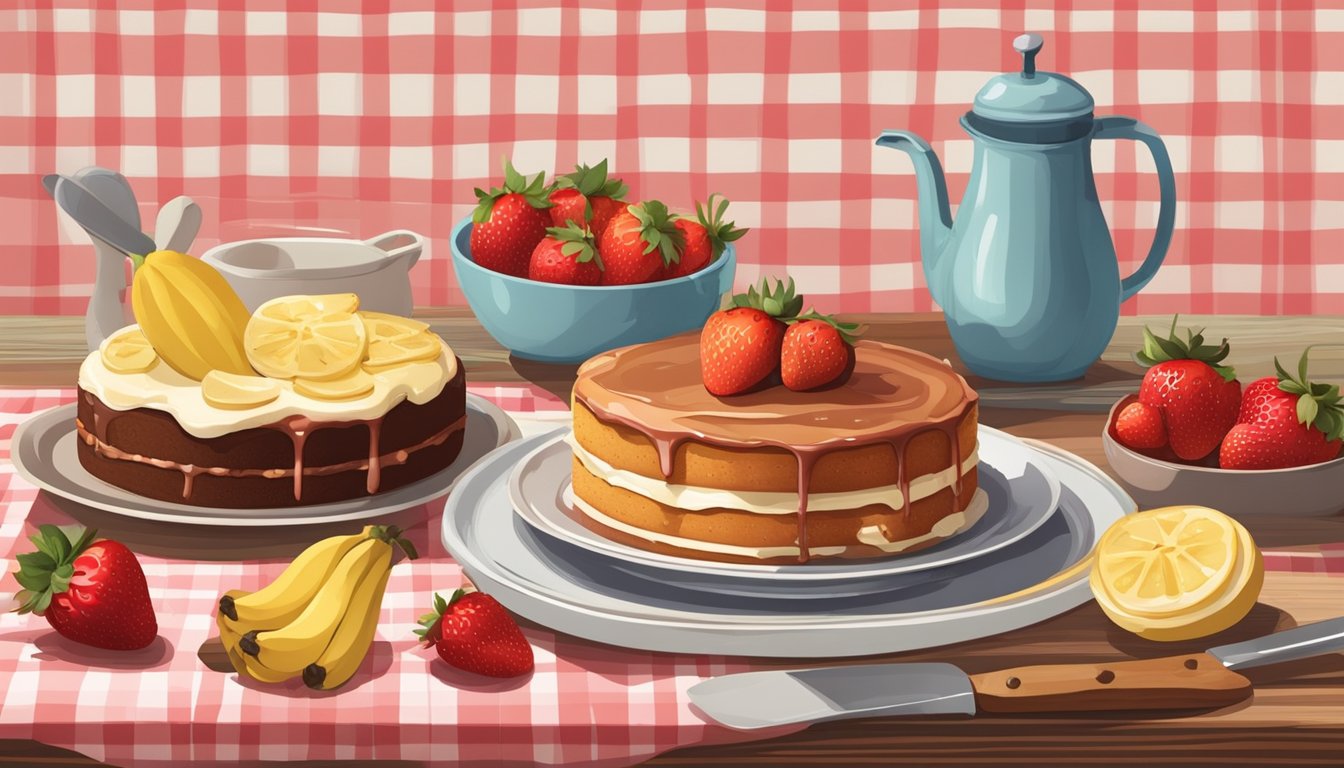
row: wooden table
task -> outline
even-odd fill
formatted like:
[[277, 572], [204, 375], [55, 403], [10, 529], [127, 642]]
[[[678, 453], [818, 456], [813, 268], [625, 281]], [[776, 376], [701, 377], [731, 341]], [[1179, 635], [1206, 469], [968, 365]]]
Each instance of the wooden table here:
[[[820, 724], [798, 734], [765, 742], [679, 750], [648, 762], [658, 766], [755, 765], [1094, 765], [1119, 764], [1224, 766], [1233, 764], [1341, 766], [1344, 762], [1344, 654], [1249, 671], [1257, 687], [1253, 702], [1213, 712], [1179, 716], [1147, 716], [1124, 713], [1096, 716], [981, 717], [973, 719], [857, 720]], [[971, 674], [1006, 666], [1051, 662], [1089, 662], [1182, 653], [1344, 614], [1344, 581], [1308, 573], [1268, 573], [1260, 601], [1246, 620], [1221, 635], [1193, 643], [1154, 644], [1114, 628], [1092, 603], [1032, 627], [960, 645], [881, 659], [954, 661]], [[1136, 390], [1142, 371], [1128, 357], [1139, 344], [1139, 327], [1166, 328], [1170, 317], [1123, 318], [1111, 346], [1083, 380], [1044, 386], [1005, 385], [970, 378], [982, 396], [981, 422], [1021, 436], [1047, 440], [1107, 469], [1099, 438], [1107, 409], [1119, 396]], [[84, 351], [82, 318], [0, 317], [0, 386], [72, 386]], [[1294, 363], [1306, 344], [1344, 342], [1344, 317], [1183, 317], [1182, 325], [1205, 326], [1209, 337], [1232, 339], [1231, 361], [1243, 382], [1271, 373], [1273, 356]], [[456, 309], [420, 313], [460, 353], [473, 381], [532, 382], [566, 399], [576, 369], [514, 359], [485, 334], [468, 310]], [[1316, 552], [1321, 544], [1344, 541], [1344, 514], [1322, 519], [1249, 518], [1244, 521], [1262, 548]], [[940, 314], [850, 316], [870, 325], [866, 337], [903, 344], [957, 361]], [[0, 764], [58, 766], [97, 765], [84, 757], [29, 742], [0, 742]], [[1344, 349], [1314, 351], [1312, 374], [1322, 380], [1344, 382]], [[808, 663], [772, 660], [766, 664], [785, 667]]]

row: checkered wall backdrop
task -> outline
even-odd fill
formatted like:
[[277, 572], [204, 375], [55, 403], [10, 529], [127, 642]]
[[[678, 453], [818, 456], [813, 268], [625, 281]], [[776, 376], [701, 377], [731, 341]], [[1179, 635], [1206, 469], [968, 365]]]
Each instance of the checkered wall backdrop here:
[[[1020, 66], [1009, 40], [1022, 29], [1046, 35], [1040, 67], [1072, 74], [1095, 94], [1099, 112], [1139, 117], [1162, 133], [1175, 165], [1180, 202], [1172, 250], [1155, 280], [1125, 312], [1344, 313], [1344, 3], [1159, 0], [1046, 4], [1019, 2], [768, 3], [647, 0], [615, 3], [374, 1], [226, 2], [140, 0], [92, 10], [81, 2], [20, 2], [0, 13], [0, 313], [82, 313], [94, 267], [86, 237], [45, 197], [38, 176], [97, 164], [119, 169], [131, 179], [150, 223], [159, 203], [184, 193], [199, 201], [206, 217], [195, 252], [224, 240], [279, 234], [326, 233], [367, 237], [392, 228], [412, 228], [432, 238], [431, 252], [413, 272], [417, 305], [461, 304], [449, 261], [448, 234], [508, 154], [522, 171], [561, 169], [606, 157], [639, 197], [656, 197], [685, 208], [712, 191], [730, 196], [736, 221], [755, 230], [740, 242], [739, 284], [767, 274], [794, 274], [823, 311], [907, 311], [933, 308], [920, 271], [912, 168], [906, 155], [872, 145], [882, 128], [910, 128], [929, 138], [944, 161], [955, 202], [967, 180], [972, 146], [957, 121], [986, 77]], [[1126, 274], [1146, 252], [1157, 209], [1157, 187], [1148, 154], [1128, 143], [1100, 142], [1092, 149], [1099, 191]]]

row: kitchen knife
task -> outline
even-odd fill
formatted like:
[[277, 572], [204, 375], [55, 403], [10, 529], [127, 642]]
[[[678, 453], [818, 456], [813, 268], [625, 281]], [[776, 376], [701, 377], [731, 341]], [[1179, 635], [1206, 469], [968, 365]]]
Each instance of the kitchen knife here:
[[157, 250], [153, 240], [116, 214], [92, 193], [77, 183], [65, 178], [60, 178], [55, 182], [53, 195], [58, 205], [90, 234], [106, 242], [114, 248], [129, 255], [143, 256]]
[[1251, 696], [1251, 684], [1238, 670], [1344, 650], [1344, 616], [1239, 643], [1214, 647], [1205, 652], [1149, 659], [1086, 664], [1035, 665], [971, 675], [948, 663], [902, 663], [740, 673], [709, 679], [689, 688], [691, 702], [710, 718], [729, 727], [746, 730], [846, 718], [874, 716], [1132, 710], [1210, 709], [1231, 705]]

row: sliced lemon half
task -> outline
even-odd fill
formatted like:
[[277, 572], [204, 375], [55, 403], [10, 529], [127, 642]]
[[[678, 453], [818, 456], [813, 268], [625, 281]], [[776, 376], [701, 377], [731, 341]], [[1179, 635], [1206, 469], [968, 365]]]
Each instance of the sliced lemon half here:
[[1203, 637], [1224, 630], [1243, 618], [1255, 603], [1263, 583], [1263, 558], [1248, 531], [1239, 523], [1215, 509], [1196, 506], [1178, 506], [1150, 510], [1120, 519], [1105, 532], [1097, 546], [1089, 583], [1100, 607], [1117, 625], [1151, 640], [1174, 641]]
[[112, 337], [103, 347], [100, 354], [101, 360], [106, 368], [115, 373], [130, 374], [148, 371], [156, 365], [159, 359], [158, 355], [148, 340], [138, 328], [133, 328]]
[[363, 323], [368, 340], [368, 349], [366, 359], [363, 364], [366, 371], [375, 372], [410, 363], [434, 359], [440, 354], [442, 346], [438, 336], [432, 332], [427, 324], [407, 318], [381, 313], [360, 311], [359, 315]]
[[367, 337], [363, 323], [355, 313], [358, 307], [358, 297], [351, 293], [310, 296], [291, 296], [275, 299], [260, 306], [249, 321], [244, 334], [244, 345], [249, 362], [259, 372], [272, 378], [321, 380], [338, 378], [357, 368], [364, 357]]
[[218, 370], [212, 370], [206, 374], [201, 383], [202, 396], [209, 405], [223, 409], [244, 409], [256, 407], [272, 402], [280, 396], [281, 388], [279, 382], [273, 379], [257, 376], [241, 375]]

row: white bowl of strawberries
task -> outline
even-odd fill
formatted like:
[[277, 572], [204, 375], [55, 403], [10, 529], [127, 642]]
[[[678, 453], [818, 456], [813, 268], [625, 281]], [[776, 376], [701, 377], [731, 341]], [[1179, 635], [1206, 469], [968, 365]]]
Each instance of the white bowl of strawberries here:
[[455, 272], [465, 298], [488, 333], [519, 357], [547, 362], [575, 363], [617, 347], [650, 341], [699, 328], [732, 288], [736, 262], [734, 242], [746, 232], [723, 218], [729, 202], [713, 195], [691, 215], [674, 214], [661, 201], [624, 202], [625, 184], [607, 177], [605, 160], [594, 167], [583, 166], [547, 185], [543, 173], [528, 179], [506, 162], [503, 187], [476, 191], [479, 203], [473, 215], [456, 224], [450, 239]]
[[1123, 398], [1112, 407], [1102, 438], [1108, 462], [1140, 507], [1194, 504], [1213, 507], [1232, 515], [1327, 516], [1344, 511], [1344, 406], [1338, 385], [1310, 381], [1307, 374], [1308, 354], [1304, 350], [1295, 376], [1275, 361], [1276, 375], [1255, 380], [1243, 388], [1231, 368], [1221, 364], [1230, 351], [1225, 339], [1220, 346], [1205, 344], [1201, 334], [1191, 332], [1183, 341], [1173, 332], [1167, 339], [1158, 338], [1145, 329], [1143, 350], [1135, 358], [1148, 367], [1139, 393]]

